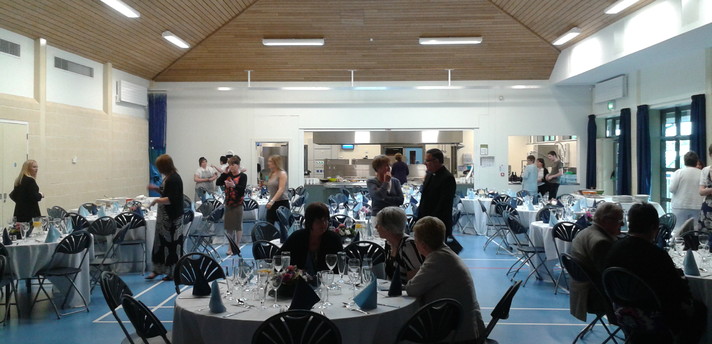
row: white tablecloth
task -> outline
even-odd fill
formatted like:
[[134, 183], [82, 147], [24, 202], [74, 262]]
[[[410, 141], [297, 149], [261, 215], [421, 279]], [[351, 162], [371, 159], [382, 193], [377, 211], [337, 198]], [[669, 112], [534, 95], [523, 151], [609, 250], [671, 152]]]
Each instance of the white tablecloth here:
[[[477, 199], [462, 198], [463, 209], [465, 214], [468, 218], [474, 225], [475, 230], [478, 235], [485, 235], [487, 231], [487, 220], [485, 215], [483, 215], [481, 207]], [[491, 198], [484, 198], [480, 199], [488, 211], [491, 204], [492, 200]]]
[[[541, 221], [534, 221], [529, 226], [529, 235], [534, 245], [539, 247], [543, 246], [545, 250], [547, 260], [558, 260], [556, 249], [553, 240], [552, 228], [548, 223], [544, 223]], [[571, 248], [571, 243], [557, 240], [556, 246], [558, 247], [560, 253], [568, 253]]]
[[[603, 196], [605, 197], [597, 198], [586, 198], [588, 207], [589, 206], [593, 206], [594, 201], [595, 202], [599, 202], [603, 200], [607, 202], [612, 202], [612, 197], [608, 196]], [[659, 203], [655, 202], [647, 202], [652, 205], [654, 206], [658, 213], [658, 216], [662, 216], [666, 213], [665, 211]], [[621, 203], [621, 205], [625, 212], [627, 212], [633, 204], [638, 203], [636, 202], [633, 202], [629, 203]]]
[[[45, 238], [43, 234], [32, 238], [27, 242], [21, 240], [17, 241], [12, 245], [6, 246], [9, 254], [11, 271], [19, 279], [33, 278], [37, 272], [49, 263], [55, 250], [59, 242], [51, 243], [44, 243]], [[55, 296], [55, 302], [59, 307], [63, 302], [66, 291], [72, 289], [69, 295], [68, 307], [74, 307], [83, 306], [80, 296], [75, 293], [69, 282], [63, 277], [53, 278], [48, 278], [56, 290]], [[90, 268], [89, 263], [94, 254], [93, 241], [89, 248], [86, 258], [81, 266], [82, 270], [77, 276], [75, 282], [78, 288], [86, 299], [87, 303], [91, 302], [90, 289]], [[78, 265], [82, 258], [82, 254], [70, 255], [59, 254], [55, 261], [60, 265], [69, 266], [74, 266]], [[27, 293], [29, 295], [22, 295], [23, 298], [28, 296], [30, 303], [35, 294]], [[26, 289], [20, 285], [18, 292], [22, 293]], [[25, 310], [23, 316], [29, 314]], [[45, 288], [49, 291], [47, 284], [45, 284]], [[21, 302], [21, 304], [29, 305], [30, 304]]]
[[[209, 297], [193, 298], [191, 289], [187, 289], [176, 298], [174, 311], [173, 336], [173, 343], [180, 344], [220, 343], [229, 338], [231, 343], [251, 343], [253, 335], [258, 326], [270, 316], [277, 314], [278, 308], [259, 309], [259, 306], [248, 311], [224, 319], [222, 315], [244, 309], [230, 304], [223, 298], [227, 311], [218, 315], [211, 313], [208, 308]], [[386, 297], [387, 291], [378, 291], [378, 303], [396, 306], [392, 307], [379, 305], [376, 309], [369, 310], [367, 315], [344, 308], [341, 303], [350, 301], [353, 294], [347, 285], [342, 285], [342, 295], [330, 295], [330, 301], [333, 305], [322, 311], [338, 327], [344, 343], [393, 343], [400, 327], [417, 311], [419, 306], [415, 299], [410, 297]], [[279, 303], [288, 307], [291, 300], [280, 298]], [[268, 299], [265, 305], [271, 306], [273, 300]], [[259, 305], [255, 300], [247, 302]], [[220, 284], [221, 288], [225, 288], [225, 284]]]

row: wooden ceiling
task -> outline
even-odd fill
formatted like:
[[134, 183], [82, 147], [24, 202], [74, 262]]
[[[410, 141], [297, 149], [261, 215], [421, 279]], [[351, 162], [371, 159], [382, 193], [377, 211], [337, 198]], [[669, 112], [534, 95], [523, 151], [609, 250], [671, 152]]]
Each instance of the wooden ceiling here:
[[[251, 81], [349, 81], [351, 69], [357, 81], [447, 80], [447, 69], [452, 69], [452, 80], [529, 80], [548, 79], [560, 51], [567, 46], [555, 47], [550, 43], [573, 27], [579, 27], [583, 32], [572, 44], [653, 1], [641, 0], [631, 8], [616, 15], [607, 15], [602, 11], [616, 0], [264, 0], [122, 0], [141, 13], [141, 18], [127, 19], [98, 0], [0, 0], [0, 27], [33, 38], [45, 38], [50, 45], [102, 63], [111, 62], [114, 68], [154, 81], [247, 81], [247, 70], [251, 70]], [[418, 44], [418, 37], [483, 36], [483, 44], [467, 46], [423, 46]], [[265, 47], [261, 43], [262, 38], [325, 38], [323, 47]], [[168, 29], [192, 45], [188, 50], [178, 49], [163, 39], [161, 33]]]

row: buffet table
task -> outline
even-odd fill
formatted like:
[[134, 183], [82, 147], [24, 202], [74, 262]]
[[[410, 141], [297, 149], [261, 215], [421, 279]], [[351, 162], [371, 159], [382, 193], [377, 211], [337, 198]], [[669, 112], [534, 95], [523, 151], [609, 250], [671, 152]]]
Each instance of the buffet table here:
[[[268, 308], [262, 309], [257, 301], [247, 301], [257, 306], [249, 309], [235, 305], [223, 299], [227, 312], [215, 314], [210, 312], [208, 305], [210, 297], [195, 298], [192, 294], [192, 289], [186, 289], [175, 300], [173, 332], [173, 343], [180, 344], [221, 343], [228, 337], [232, 343], [251, 343], [255, 331], [263, 321], [279, 312], [280, 308], [272, 308], [273, 299], [268, 298], [265, 304]], [[364, 314], [344, 307], [342, 303], [350, 301], [353, 294], [349, 286], [343, 285], [341, 295], [330, 295], [330, 301], [333, 305], [325, 309], [313, 309], [317, 312], [321, 312], [338, 327], [344, 343], [393, 343], [400, 327], [417, 311], [419, 306], [414, 297], [386, 297], [387, 291], [378, 291], [378, 307]], [[283, 309], [289, 307], [291, 299], [280, 299], [278, 302]]]

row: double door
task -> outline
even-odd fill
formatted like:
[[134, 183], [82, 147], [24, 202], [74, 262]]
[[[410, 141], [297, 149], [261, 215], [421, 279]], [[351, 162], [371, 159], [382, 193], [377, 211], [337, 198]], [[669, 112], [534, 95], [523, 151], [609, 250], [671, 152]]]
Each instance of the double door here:
[[6, 226], [13, 215], [15, 203], [8, 196], [13, 189], [15, 180], [19, 175], [22, 165], [28, 158], [28, 123], [24, 122], [4, 121], [0, 121], [0, 161], [1, 165], [0, 170], [0, 228]]

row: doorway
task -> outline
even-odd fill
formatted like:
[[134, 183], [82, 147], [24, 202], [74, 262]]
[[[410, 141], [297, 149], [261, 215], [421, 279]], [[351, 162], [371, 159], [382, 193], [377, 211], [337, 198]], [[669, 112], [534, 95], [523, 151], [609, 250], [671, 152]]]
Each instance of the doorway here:
[[2, 149], [0, 149], [0, 162], [2, 162], [2, 168], [0, 168], [0, 201], [2, 201], [0, 209], [0, 225], [4, 226], [12, 218], [15, 204], [8, 196], [13, 189], [15, 180], [19, 174], [23, 163], [28, 159], [28, 122], [0, 121], [0, 142], [2, 142]]
[[267, 181], [271, 172], [267, 164], [268, 158], [273, 155], [281, 156], [282, 160], [282, 169], [289, 174], [288, 168], [289, 164], [289, 158], [288, 153], [289, 151], [288, 142], [256, 142], [257, 169], [258, 181]]

